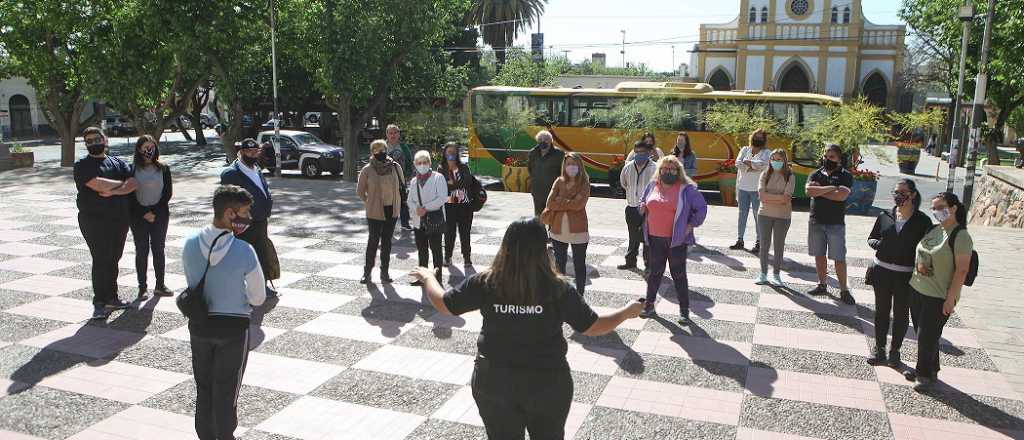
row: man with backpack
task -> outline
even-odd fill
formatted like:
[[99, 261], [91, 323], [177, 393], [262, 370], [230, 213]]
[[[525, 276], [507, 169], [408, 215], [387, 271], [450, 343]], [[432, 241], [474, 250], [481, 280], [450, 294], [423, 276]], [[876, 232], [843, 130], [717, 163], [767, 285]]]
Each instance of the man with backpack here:
[[256, 253], [250, 243], [235, 238], [251, 225], [250, 211], [253, 201], [252, 195], [240, 187], [231, 185], [221, 185], [215, 191], [213, 197], [214, 220], [211, 225], [187, 239], [182, 252], [182, 262], [190, 291], [205, 303], [206, 315], [189, 315], [189, 325], [193, 372], [197, 388], [195, 425], [199, 439], [233, 439], [233, 433], [237, 427], [237, 399], [248, 355], [250, 316], [253, 306], [260, 306], [266, 299], [265, 281]]

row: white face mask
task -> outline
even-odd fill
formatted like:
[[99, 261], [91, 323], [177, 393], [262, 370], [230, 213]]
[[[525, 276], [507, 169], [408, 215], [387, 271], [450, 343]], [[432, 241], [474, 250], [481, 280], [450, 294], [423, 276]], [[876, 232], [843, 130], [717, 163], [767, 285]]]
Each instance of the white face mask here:
[[945, 209], [937, 210], [933, 209], [932, 212], [933, 217], [940, 223], [945, 222], [950, 216], [950, 212], [948, 208], [943, 208]]
[[426, 165], [420, 164], [421, 165], [416, 165], [416, 169], [419, 174], [426, 174], [430, 172], [431, 170], [430, 165]]
[[566, 174], [571, 177], [575, 177], [578, 175], [579, 171], [579, 167], [575, 165], [567, 165], [565, 171], [566, 169]]

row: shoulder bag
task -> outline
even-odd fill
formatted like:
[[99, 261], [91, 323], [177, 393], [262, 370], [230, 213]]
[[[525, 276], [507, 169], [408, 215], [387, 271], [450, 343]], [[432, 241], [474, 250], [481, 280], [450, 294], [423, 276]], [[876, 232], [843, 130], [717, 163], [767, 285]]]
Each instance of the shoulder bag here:
[[[429, 235], [438, 235], [443, 233], [446, 230], [444, 213], [440, 209], [433, 211], [427, 211], [426, 215], [421, 217], [420, 221], [422, 229]], [[422, 186], [415, 182], [417, 197], [419, 201], [420, 207], [426, 208], [421, 197]]]
[[204, 296], [204, 290], [205, 280], [211, 263], [210, 258], [217, 242], [223, 236], [228, 234], [228, 232], [223, 232], [214, 239], [210, 247], [210, 254], [207, 259], [207, 264], [202, 276], [196, 286], [187, 288], [176, 298], [176, 305], [186, 318], [190, 320], [203, 319], [208, 315], [208, 304]]

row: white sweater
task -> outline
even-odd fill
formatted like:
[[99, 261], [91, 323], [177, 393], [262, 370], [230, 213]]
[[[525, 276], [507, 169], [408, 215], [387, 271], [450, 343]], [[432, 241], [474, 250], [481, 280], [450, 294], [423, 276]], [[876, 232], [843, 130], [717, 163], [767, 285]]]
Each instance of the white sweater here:
[[[410, 210], [410, 216], [411, 226], [415, 229], [420, 228], [421, 218], [417, 213], [417, 209], [421, 207], [425, 208], [428, 212], [440, 210], [444, 214], [444, 206], [449, 196], [446, 180], [444, 176], [435, 171], [431, 171], [431, 175], [425, 184], [421, 187], [418, 181], [418, 177], [414, 177], [409, 183], [409, 189], [407, 197], [407, 204]], [[422, 198], [422, 204], [419, 202]]]
[[[761, 173], [769, 164], [771, 152], [766, 148], [762, 148], [759, 153], [753, 154], [752, 147], [746, 145], [740, 151], [736, 160], [737, 176], [736, 186], [737, 190], [756, 192], [759, 186]], [[751, 166], [748, 166], [742, 162], [747, 159], [751, 160]]]
[[647, 184], [651, 181], [655, 173], [656, 165], [653, 160], [649, 160], [645, 169], [643, 165], [637, 165], [634, 161], [630, 161], [625, 164], [620, 174], [620, 184], [626, 194], [627, 205], [631, 207], [637, 207], [639, 206], [642, 193]]

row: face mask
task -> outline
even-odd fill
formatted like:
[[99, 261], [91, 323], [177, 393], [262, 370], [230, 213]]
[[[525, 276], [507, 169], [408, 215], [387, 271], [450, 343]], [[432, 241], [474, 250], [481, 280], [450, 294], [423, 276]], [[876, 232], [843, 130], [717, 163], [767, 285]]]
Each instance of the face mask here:
[[87, 147], [88, 153], [91, 155], [99, 155], [104, 153], [106, 146], [104, 143], [97, 143], [95, 144], [88, 144]]
[[579, 171], [579, 167], [575, 165], [569, 165], [568, 167], [567, 165], [565, 170], [567, 175], [571, 177], [575, 177], [578, 175]]
[[837, 162], [831, 160], [825, 159], [824, 162], [824, 168], [829, 171], [835, 170], [839, 165]]
[[938, 210], [933, 209], [932, 212], [933, 217], [940, 223], [944, 223], [950, 216], [949, 208], [946, 208]]
[[430, 173], [431, 169], [429, 165], [424, 165], [420, 164], [422, 165], [416, 165], [416, 169], [419, 174], [425, 174]]
[[635, 161], [642, 163], [648, 161], [650, 156], [649, 153], [636, 153], [634, 156]]
[[541, 142], [539, 145], [542, 150], [546, 150], [550, 148], [551, 146], [551, 144], [546, 142]]
[[783, 169], [784, 163], [783, 161], [773, 160], [770, 162], [772, 168], [777, 171]]
[[240, 235], [246, 231], [250, 226], [252, 221], [250, 217], [242, 217], [236, 213], [236, 217], [231, 221], [233, 231], [236, 236]]
[[753, 147], [762, 148], [766, 145], [766, 140], [758, 138], [756, 138], [752, 140], [751, 144]]
[[253, 167], [256, 163], [258, 159], [258, 158], [254, 157], [250, 157], [243, 155], [239, 157], [243, 163], [244, 164], [249, 167]]
[[897, 193], [893, 195], [894, 204], [897, 206], [902, 206], [909, 200], [909, 196], [906, 195], [901, 193]]
[[386, 162], [387, 158], [387, 153], [382, 151], [383, 152], [374, 153], [373, 158], [379, 162]]
[[678, 175], [669, 173], [666, 173], [661, 175], [660, 179], [663, 184], [668, 185], [672, 185], [676, 183], [678, 179]]
[[447, 155], [446, 158], [447, 162], [448, 161], [456, 162], [459, 161], [459, 157], [456, 155]]
[[149, 149], [141, 151], [144, 158], [151, 160], [154, 158], [155, 154], [155, 150]]

